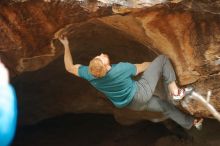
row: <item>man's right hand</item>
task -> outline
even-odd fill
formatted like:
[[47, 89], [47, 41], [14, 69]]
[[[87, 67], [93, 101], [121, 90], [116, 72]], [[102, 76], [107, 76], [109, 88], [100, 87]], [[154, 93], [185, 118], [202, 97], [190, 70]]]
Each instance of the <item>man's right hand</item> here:
[[64, 45], [64, 47], [68, 46], [67, 47], [69, 46], [69, 42], [67, 38], [68, 37], [59, 37], [60, 42]]

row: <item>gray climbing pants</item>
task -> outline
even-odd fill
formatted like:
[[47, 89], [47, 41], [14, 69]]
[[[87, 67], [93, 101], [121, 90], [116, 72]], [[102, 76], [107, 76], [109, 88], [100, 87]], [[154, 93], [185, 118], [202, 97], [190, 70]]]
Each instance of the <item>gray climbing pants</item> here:
[[[167, 92], [167, 87], [169, 83], [176, 80], [176, 78], [175, 73], [171, 64], [169, 60], [166, 56], [162, 55], [161, 55], [152, 61], [152, 62], [149, 66], [144, 72], [140, 79], [136, 81], [137, 87], [137, 91], [132, 101], [127, 107], [130, 109], [138, 111], [143, 111], [143, 110], [155, 112], [162, 112], [166, 117], [171, 119], [175, 121], [177, 123], [184, 128], [189, 129], [192, 127], [193, 122], [194, 118], [191, 116], [182, 112], [178, 109], [171, 103], [170, 103], [166, 97], [167, 100], [162, 99], [157, 96], [153, 95], [158, 82], [161, 76], [163, 77], [164, 86], [165, 86]], [[167, 96], [167, 94], [163, 95]]]

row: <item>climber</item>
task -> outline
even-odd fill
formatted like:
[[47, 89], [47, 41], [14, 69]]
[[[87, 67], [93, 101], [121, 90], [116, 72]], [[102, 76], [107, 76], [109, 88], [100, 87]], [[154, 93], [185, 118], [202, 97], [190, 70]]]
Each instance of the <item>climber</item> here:
[[[159, 56], [151, 62], [144, 62], [140, 64], [133, 64], [126, 62], [121, 62], [117, 64], [110, 64], [110, 60], [108, 54], [101, 54], [95, 57], [90, 61], [89, 66], [86, 66], [78, 64], [73, 64], [72, 58], [67, 37], [61, 36], [59, 38], [64, 47], [64, 61], [65, 67], [67, 71], [90, 82], [90, 84], [105, 95], [117, 108], [121, 108], [126, 107], [133, 110], [140, 111], [144, 110], [157, 112], [161, 112], [168, 118], [170, 118], [176, 122], [184, 128], [189, 129], [194, 126], [200, 128], [202, 124], [203, 119], [198, 119], [184, 113], [179, 110], [172, 104], [166, 100], [161, 99], [158, 97], [153, 95], [155, 88], [160, 77], [162, 76], [172, 98], [176, 100], [180, 100], [192, 91], [178, 88], [175, 82], [176, 78], [175, 73], [168, 58], [166, 56], [162, 55]], [[140, 79], [136, 81], [131, 78], [141, 73], [143, 73]]]
[[15, 133], [16, 125], [17, 112], [16, 97], [15, 92], [13, 88], [9, 83], [9, 78], [8, 71], [2, 62], [0, 60], [0, 146], [6, 146], [10, 145]]

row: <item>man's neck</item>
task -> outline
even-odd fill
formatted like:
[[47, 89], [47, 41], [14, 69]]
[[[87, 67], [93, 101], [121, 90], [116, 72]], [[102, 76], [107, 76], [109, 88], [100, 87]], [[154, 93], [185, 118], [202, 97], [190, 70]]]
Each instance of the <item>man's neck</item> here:
[[108, 71], [112, 68], [111, 67], [109, 64], [107, 67], [107, 71]]

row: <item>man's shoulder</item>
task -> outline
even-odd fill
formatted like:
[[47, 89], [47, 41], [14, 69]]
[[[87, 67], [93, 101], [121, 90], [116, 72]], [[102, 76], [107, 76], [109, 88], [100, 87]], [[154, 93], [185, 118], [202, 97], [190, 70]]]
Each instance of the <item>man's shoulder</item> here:
[[116, 67], [117, 68], [125, 65], [127, 63], [123, 62], [118, 62], [120, 63], [112, 64], [111, 65], [114, 69]]
[[128, 67], [129, 69], [132, 64], [128, 62], [120, 62], [116, 64], [112, 64], [111, 67], [112, 65], [112, 70], [118, 70], [116, 71], [122, 70], [126, 70]]
[[126, 65], [131, 64], [133, 63], [127, 62], [120, 62], [115, 65]]
[[93, 78], [88, 69], [88, 66], [84, 65], [80, 65], [78, 71], [78, 73], [79, 77], [83, 78], [87, 80], [91, 80]]
[[120, 62], [117, 64], [121, 67], [129, 67], [133, 65], [135, 65], [129, 62]]

